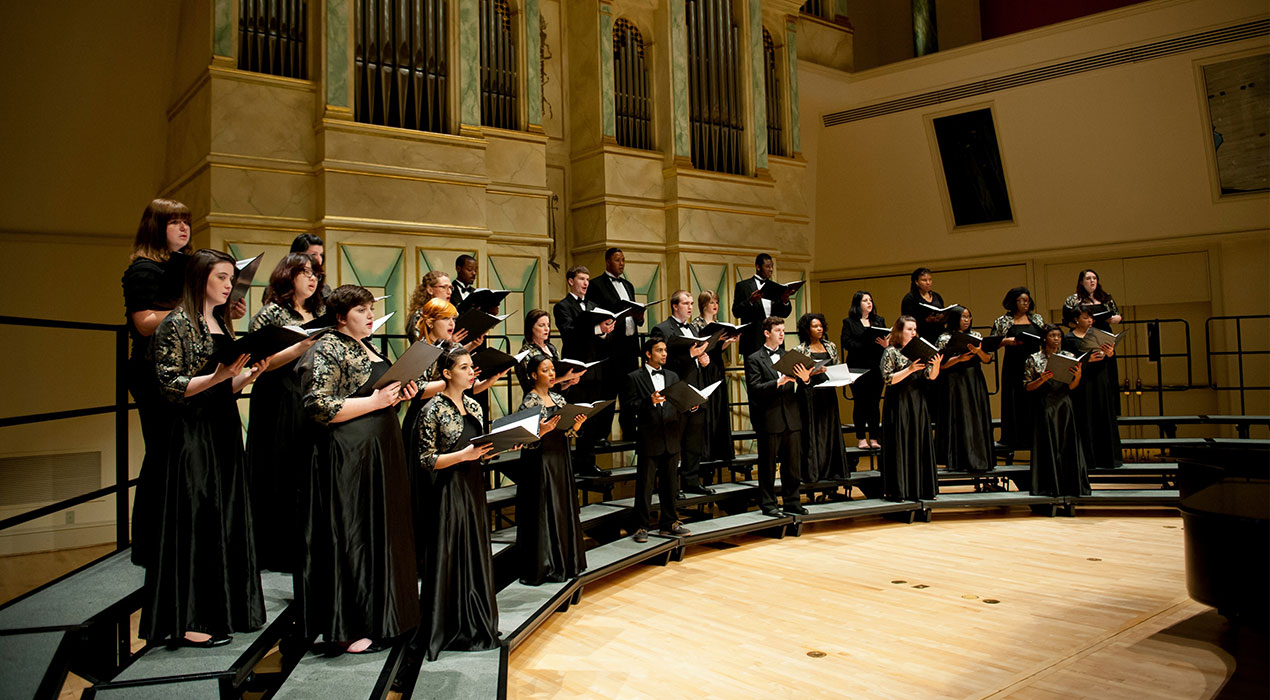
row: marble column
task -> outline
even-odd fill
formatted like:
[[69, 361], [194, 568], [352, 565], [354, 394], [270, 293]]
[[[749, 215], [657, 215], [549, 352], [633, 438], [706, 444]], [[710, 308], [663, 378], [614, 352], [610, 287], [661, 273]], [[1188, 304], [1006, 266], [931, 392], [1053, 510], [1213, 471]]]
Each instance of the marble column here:
[[600, 92], [602, 137], [605, 142], [616, 143], [614, 52], [612, 5], [608, 2], [599, 2], [600, 17], [599, 28]]
[[788, 70], [787, 82], [788, 92], [790, 145], [791, 155], [796, 156], [801, 152], [799, 110], [798, 75], [798, 62], [796, 40], [797, 19], [789, 16], [786, 21], [786, 62]]
[[756, 169], [765, 170], [768, 166], [766, 98], [766, 84], [764, 72], [764, 56], [761, 0], [749, 0], [747, 13], [749, 42], [748, 49], [750, 54], [753, 116], [751, 130], [754, 147]]
[[938, 51], [936, 7], [936, 0], [912, 0], [914, 51], [914, 56], [922, 56]]
[[219, 58], [229, 58], [237, 65], [235, 48], [237, 33], [237, 3], [232, 0], [213, 0], [213, 56]]
[[351, 29], [350, 18], [351, 0], [325, 0], [325, 39], [323, 46], [325, 57], [325, 101], [328, 106], [339, 108], [351, 114], [352, 101], [351, 60]]
[[524, 0], [525, 58], [526, 94], [528, 123], [527, 130], [542, 133], [542, 86], [541, 73], [542, 69], [541, 50], [542, 31], [540, 24], [539, 0]]
[[463, 0], [457, 3], [459, 11], [458, 24], [459, 121], [459, 135], [477, 135], [481, 124], [480, 103], [480, 61], [479, 8], [476, 0]]
[[680, 0], [670, 0], [669, 5], [670, 28], [669, 28], [672, 93], [669, 97], [672, 102], [672, 119], [674, 155], [687, 161], [691, 158], [691, 128], [689, 116], [689, 92], [687, 58], [688, 53], [685, 8], [685, 3]]

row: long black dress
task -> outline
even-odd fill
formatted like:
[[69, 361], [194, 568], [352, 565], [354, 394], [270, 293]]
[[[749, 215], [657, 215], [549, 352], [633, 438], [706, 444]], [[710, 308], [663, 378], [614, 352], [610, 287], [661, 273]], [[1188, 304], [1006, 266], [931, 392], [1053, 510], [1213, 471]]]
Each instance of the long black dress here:
[[[808, 386], [806, 391], [801, 392], [800, 408], [802, 416], [803, 461], [801, 467], [801, 479], [803, 484], [846, 479], [847, 473], [844, 444], [837, 391], [829, 389], [816, 389]], [[827, 352], [813, 352], [807, 345], [799, 345], [794, 349], [818, 361], [829, 359], [829, 364], [836, 364], [838, 357], [837, 347], [831, 341], [822, 341]]]
[[931, 290], [932, 300], [926, 301], [916, 289], [911, 289], [903, 298], [901, 302], [901, 314], [913, 317], [915, 319], [917, 331], [919, 336], [934, 344], [946, 325], [946, 321], [929, 322], [924, 320], [934, 312], [921, 304], [929, 304], [937, 308], [943, 308], [945, 303], [941, 295], [937, 291]]
[[[299, 374], [296, 370], [299, 357], [279, 367], [272, 367], [253, 383], [250, 396], [250, 414], [246, 442], [247, 460], [254, 520], [254, 534], [260, 568], [281, 572], [295, 572], [302, 559], [304, 544], [298, 510], [299, 484], [307, 478], [311, 459], [310, 433], [304, 413]], [[275, 303], [269, 303], [253, 318], [249, 326], [251, 332], [268, 325], [302, 324], [304, 318], [295, 311]]]
[[[726, 363], [724, 346], [720, 343], [708, 352], [710, 360], [709, 364], [697, 370], [703, 386], [708, 386], [717, 381], [724, 381], [717, 390], [713, 392], [703, 407], [705, 428], [701, 460], [705, 462], [722, 462], [724, 467], [730, 466], [735, 456], [735, 449], [732, 436], [729, 382], [726, 378]], [[694, 335], [700, 336], [700, 332], [709, 323], [702, 317], [697, 317], [690, 324]], [[713, 480], [716, 470], [702, 468], [700, 472], [702, 484], [708, 486]]]
[[420, 418], [420, 466], [434, 473], [426, 504], [416, 504], [421, 535], [417, 543], [421, 581], [420, 602], [422, 619], [418, 640], [430, 661], [436, 660], [442, 650], [465, 651], [491, 649], [498, 645], [498, 621], [484, 471], [479, 461], [473, 460], [435, 471], [436, 456], [462, 449], [471, 439], [481, 434], [480, 408], [473, 398], [464, 395], [464, 416], [446, 394], [439, 394], [428, 404]]
[[[1122, 451], [1117, 421], [1119, 400], [1119, 394], [1111, 373], [1114, 356], [1095, 362], [1086, 362], [1083, 367], [1081, 381], [1071, 398], [1082, 437], [1082, 444], [1086, 465], [1093, 470], [1122, 467]], [[1063, 338], [1063, 350], [1078, 356], [1088, 350], [1083, 346], [1084, 339], [1068, 332]]]
[[[1080, 433], [1080, 426], [1073, 407], [1069, 389], [1070, 381], [1050, 380], [1029, 394], [1035, 403], [1033, 411], [1033, 444], [1031, 450], [1031, 492], [1036, 495], [1053, 496], [1068, 496], [1089, 495], [1090, 487]], [[1047, 357], [1043, 351], [1028, 358], [1024, 376], [1024, 382], [1033, 381], [1046, 371]]]
[[[1033, 424], [1031, 414], [1033, 401], [1024, 387], [1023, 374], [1026, 359], [1038, 349], [1034, 344], [1026, 343], [1022, 345], [1004, 346], [1000, 377], [1001, 424], [1000, 443], [1015, 449], [1028, 449], [1031, 443], [1030, 432]], [[1012, 314], [1005, 314], [995, 320], [991, 335], [1007, 335], [1015, 325]], [[1040, 337], [1044, 321], [1038, 314], [1030, 314], [1029, 319], [1033, 328], [1025, 328], [1029, 332]]]
[[885, 320], [880, 316], [875, 316], [869, 327], [865, 327], [859, 319], [847, 318], [843, 320], [841, 339], [846, 355], [846, 364], [855, 371], [870, 370], [850, 385], [853, 405], [853, 421], [857, 439], [862, 440], [869, 437], [877, 441], [880, 437], [879, 423], [880, 419], [879, 406], [883, 390], [883, 381], [880, 369], [883, 348], [875, 342], [876, 334], [871, 328], [885, 328]]
[[[415, 560], [407, 470], [395, 408], [382, 408], [344, 422], [329, 423], [345, 399], [371, 396], [374, 383], [390, 368], [387, 361], [372, 362], [356, 346], [358, 341], [338, 333], [320, 339], [300, 360], [303, 391], [307, 413], [318, 421], [311, 423], [311, 463], [300, 489], [300, 506], [306, 555], [294, 580], [304, 636], [322, 635], [329, 642], [398, 637], [419, 624]], [[367, 378], [350, 394], [348, 386], [362, 375]]]
[[[992, 420], [988, 393], [979, 358], [972, 354], [969, 359], [940, 370], [938, 380], [942, 387], [937, 394], [935, 443], [938, 462], [953, 471], [988, 471], [994, 468]], [[940, 336], [937, 346], [943, 351], [951, 336], [946, 333]], [[972, 335], [979, 337], [978, 333], [971, 331]]]
[[[516, 505], [516, 546], [521, 582], [530, 585], [569, 580], [586, 569], [586, 560], [569, 449], [567, 431], [572, 426], [561, 424], [544, 436], [536, 447], [522, 450], [518, 475]], [[541, 397], [532, 391], [526, 394], [519, 411], [538, 406], [543, 420], [553, 411], [542, 403]], [[556, 406], [565, 405], [564, 397], [551, 391], [551, 397]]]
[[[1076, 309], [1085, 306], [1103, 304], [1111, 315], [1120, 315], [1118, 305], [1112, 296], [1107, 293], [1105, 300], [1101, 302], [1091, 298], [1083, 298], [1077, 294], [1072, 294], [1067, 297], [1064, 303], [1064, 307]], [[1120, 381], [1118, 369], [1118, 359], [1115, 355], [1103, 361], [1107, 363], [1103, 371], [1108, 375], [1106, 380], [1116, 391], [1120, 391]], [[1114, 333], [1110, 323], [1105, 317], [1100, 319], [1094, 319], [1093, 326], [1098, 329], [1108, 333]], [[1122, 410], [1118, 399], [1113, 404], [1116, 418], [1120, 416]]]
[[166, 408], [155, 373], [153, 359], [150, 353], [150, 337], [142, 335], [132, 322], [132, 313], [173, 308], [173, 300], [166, 299], [164, 280], [165, 270], [162, 264], [146, 257], [138, 257], [132, 261], [122, 277], [126, 323], [131, 340], [131, 351], [127, 366], [128, 389], [137, 405], [145, 451], [135, 491], [132, 519], [132, 562], [143, 567], [153, 561], [157, 537], [157, 511], [160, 499], [150, 499], [151, 482], [164, 467], [172, 416]]
[[227, 334], [210, 334], [201, 317], [193, 321], [179, 308], [162, 321], [154, 340], [156, 367], [171, 418], [166, 465], [153, 481], [158, 530], [155, 560], [146, 568], [146, 598], [140, 625], [140, 637], [152, 641], [179, 637], [188, 630], [217, 636], [257, 629], [265, 622], [264, 600], [251, 530], [252, 521], [248, 496], [240, 420], [230, 380], [223, 381], [193, 396], [183, 397], [190, 379], [212, 371], [200, 371], [214, 350], [233, 342]]
[[889, 384], [891, 376], [911, 364], [896, 347], [888, 347], [884, 352], [881, 363], [883, 380], [887, 382], [883, 405], [880, 468], [882, 473], [885, 499], [896, 501], [934, 498], [938, 492], [934, 443], [930, 427], [931, 421], [925, 395], [929, 367], [923, 372], [910, 375], [897, 384]]

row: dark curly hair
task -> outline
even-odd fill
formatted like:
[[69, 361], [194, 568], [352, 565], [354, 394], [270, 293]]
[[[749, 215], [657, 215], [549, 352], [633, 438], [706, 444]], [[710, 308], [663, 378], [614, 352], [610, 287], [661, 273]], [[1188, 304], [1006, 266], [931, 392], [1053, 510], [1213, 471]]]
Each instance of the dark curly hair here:
[[821, 335], [822, 343], [827, 336], [827, 321], [823, 314], [819, 313], [805, 313], [798, 319], [796, 327], [797, 331], [797, 335], [801, 343], [811, 343], [811, 324], [813, 320], [819, 320], [822, 328]]
[[1013, 315], [1017, 310], [1017, 299], [1024, 294], [1028, 295], [1029, 306], [1026, 313], [1033, 313], [1035, 308], [1035, 300], [1027, 287], [1021, 286], [1012, 288], [1008, 291], [1003, 299], [1002, 305], [1005, 310]]

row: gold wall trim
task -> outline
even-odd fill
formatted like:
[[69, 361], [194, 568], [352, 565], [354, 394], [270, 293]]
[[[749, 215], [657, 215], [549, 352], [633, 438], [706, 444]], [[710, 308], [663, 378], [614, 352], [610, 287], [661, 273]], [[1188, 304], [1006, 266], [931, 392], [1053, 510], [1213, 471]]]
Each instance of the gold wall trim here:
[[492, 234], [491, 230], [485, 227], [451, 224], [415, 222], [354, 217], [346, 217], [327, 215], [315, 224], [325, 229], [377, 232], [395, 232], [409, 234], [436, 235], [453, 235], [460, 232], [487, 238]]
[[653, 198], [624, 195], [603, 194], [571, 203], [570, 210], [577, 210], [598, 205], [605, 205], [652, 209], [664, 211], [668, 208], [664, 200]]
[[359, 134], [386, 137], [415, 142], [438, 143], [484, 150], [487, 146], [486, 140], [478, 136], [455, 135], [411, 130], [351, 121], [327, 119], [323, 118], [316, 127], [315, 133], [320, 134], [328, 130], [339, 133]]
[[519, 234], [511, 232], [492, 232], [488, 238], [488, 243], [493, 244], [528, 245], [538, 246], [551, 244], [552, 240], [549, 236], [534, 234]]
[[457, 179], [446, 179], [438, 177], [429, 177], [382, 171], [379, 167], [373, 170], [369, 169], [332, 168], [325, 165], [318, 165], [316, 171], [320, 174], [336, 174], [354, 176], [395, 179], [485, 189], [488, 184], [488, 180], [481, 181]]
[[208, 165], [213, 168], [274, 173], [293, 176], [312, 177], [316, 174], [308, 164], [302, 163], [291, 164], [281, 161], [268, 165], [260, 165], [251, 163], [249, 159], [242, 159], [231, 157], [227, 159], [216, 154], [209, 156]]
[[487, 187], [486, 192], [490, 195], [502, 195], [542, 199], [546, 200], [553, 194], [548, 190], [536, 188], [518, 188], [514, 189], [505, 187]]
[[809, 216], [804, 215], [784, 214], [779, 213], [775, 215], [775, 221], [778, 223], [785, 223], [799, 225], [809, 225], [811, 220]]
[[785, 167], [800, 169], [804, 170], [808, 167], [808, 163], [800, 154], [796, 152], [794, 156], [776, 156], [769, 154], [769, 172], [772, 165], [779, 165]]
[[663, 176], [667, 178], [673, 177], [677, 178], [707, 180], [722, 182], [753, 188], [775, 189], [775, 180], [761, 179], [751, 175], [739, 175], [720, 173], [692, 168], [684, 168], [675, 166], [663, 170]]
[[775, 209], [769, 208], [756, 208], [742, 209], [731, 207], [722, 207], [695, 203], [690, 201], [676, 200], [665, 205], [667, 210], [676, 208], [743, 215], [768, 217], [775, 219], [777, 213]]
[[317, 94], [317, 85], [315, 81], [284, 77], [241, 70], [235, 67], [222, 67], [213, 65], [208, 68], [210, 76], [217, 78], [261, 85]]
[[650, 151], [625, 147], [617, 145], [602, 144], [569, 154], [569, 162], [574, 163], [594, 158], [598, 156], [617, 155], [647, 160], [664, 161], [666, 156], [658, 151]]
[[548, 139], [544, 132], [540, 134], [516, 130], [510, 130], [486, 126], [482, 126], [479, 131], [486, 139], [493, 138], [514, 141], [519, 141], [541, 145], [545, 145]]

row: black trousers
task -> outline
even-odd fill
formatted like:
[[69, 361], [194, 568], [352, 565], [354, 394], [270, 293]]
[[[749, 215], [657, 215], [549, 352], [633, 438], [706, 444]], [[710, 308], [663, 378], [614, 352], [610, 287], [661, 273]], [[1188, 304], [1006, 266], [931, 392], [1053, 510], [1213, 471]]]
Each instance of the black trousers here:
[[704, 449], [704, 443], [707, 426], [705, 418], [705, 406], [694, 412], [684, 413], [681, 418], [683, 425], [683, 436], [681, 458], [679, 469], [681, 483], [684, 488], [695, 488], [712, 483], [713, 474], [709, 469], [703, 470], [701, 466]]
[[799, 468], [802, 460], [801, 447], [801, 430], [777, 433], [767, 433], [759, 432], [757, 436], [759, 460], [758, 464], [759, 498], [760, 507], [765, 510], [776, 508], [775, 487], [775, 474], [778, 455], [784, 455], [780, 462], [782, 502], [788, 507], [800, 503], [799, 488], [800, 483]]
[[[853, 413], [853, 420], [857, 440], [862, 440], [871, 437], [876, 440], [880, 437], [880, 404], [883, 386], [880, 382], [880, 372], [878, 378], [871, 378], [868, 374], [852, 385]], [[870, 376], [877, 372], [869, 372]]]
[[651, 497], [655, 479], [660, 502], [658, 523], [660, 529], [669, 529], [678, 519], [676, 509], [676, 499], [678, 491], [677, 467], [680, 455], [676, 453], [664, 453], [656, 456], [640, 455], [637, 464], [635, 504], [634, 505], [634, 529], [647, 528], [650, 519]]
[[[585, 421], [577, 434], [572, 461], [572, 466], [575, 473], [585, 472], [596, 465], [595, 447], [600, 441], [608, 438], [611, 429], [612, 421], [615, 412], [614, 407], [610, 406]], [[576, 385], [565, 393], [566, 400], [575, 403], [587, 403], [614, 398], [608, 395], [598, 382], [584, 382]]]

